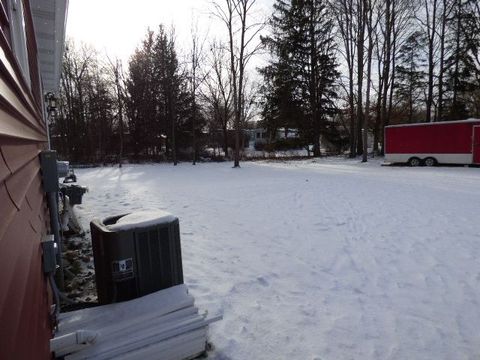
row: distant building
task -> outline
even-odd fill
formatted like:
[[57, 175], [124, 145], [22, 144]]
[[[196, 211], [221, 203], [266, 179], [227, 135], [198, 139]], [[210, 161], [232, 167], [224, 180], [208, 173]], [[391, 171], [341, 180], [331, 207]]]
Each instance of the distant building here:
[[249, 147], [251, 148], [255, 147], [255, 145], [268, 143], [269, 141], [273, 141], [281, 139], [292, 138], [298, 138], [298, 130], [294, 129], [287, 129], [281, 128], [277, 130], [274, 137], [270, 139], [267, 129], [263, 128], [256, 128], [244, 130], [249, 138]]

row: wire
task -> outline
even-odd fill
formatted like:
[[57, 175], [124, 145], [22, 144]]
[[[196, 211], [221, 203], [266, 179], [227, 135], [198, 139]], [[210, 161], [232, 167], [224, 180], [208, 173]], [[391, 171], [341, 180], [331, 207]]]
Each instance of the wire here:
[[50, 285], [54, 296], [55, 306], [55, 311], [50, 314], [55, 316], [57, 319], [60, 312], [60, 298], [58, 289], [55, 282], [53, 273], [50, 273], [49, 278]]

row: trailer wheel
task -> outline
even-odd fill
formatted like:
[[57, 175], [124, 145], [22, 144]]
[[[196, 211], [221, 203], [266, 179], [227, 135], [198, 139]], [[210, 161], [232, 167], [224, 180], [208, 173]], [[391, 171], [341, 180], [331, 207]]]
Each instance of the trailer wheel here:
[[432, 166], [436, 166], [437, 165], [437, 161], [436, 159], [432, 157], [429, 157], [424, 160], [424, 162], [425, 166], [432, 167]]
[[416, 157], [413, 157], [408, 160], [408, 164], [412, 167], [417, 167], [421, 165], [421, 161], [420, 159]]

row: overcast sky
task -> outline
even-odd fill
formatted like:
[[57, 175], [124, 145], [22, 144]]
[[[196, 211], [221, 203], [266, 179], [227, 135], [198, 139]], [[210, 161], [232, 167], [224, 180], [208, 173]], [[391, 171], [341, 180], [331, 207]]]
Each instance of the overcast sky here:
[[[180, 54], [188, 52], [192, 18], [197, 18], [200, 32], [209, 34], [209, 37], [217, 37], [225, 31], [219, 22], [209, 15], [211, 8], [211, 0], [79, 0], [70, 0], [67, 21], [67, 36], [77, 41], [81, 41], [92, 45], [112, 58], [119, 57], [126, 65], [129, 57], [145, 36], [148, 27], [154, 29], [161, 23], [167, 26], [174, 25], [176, 30], [177, 38], [177, 46]], [[261, 13], [269, 15], [274, 0], [258, 0]]]

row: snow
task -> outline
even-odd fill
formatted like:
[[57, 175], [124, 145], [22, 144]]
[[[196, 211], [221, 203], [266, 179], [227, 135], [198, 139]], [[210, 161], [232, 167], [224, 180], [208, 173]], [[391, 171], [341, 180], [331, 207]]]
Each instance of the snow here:
[[232, 169], [231, 163], [187, 164], [136, 165], [78, 170], [79, 183], [90, 188], [81, 206], [76, 206], [85, 228], [93, 217], [102, 217], [140, 210], [160, 208], [179, 216], [185, 281], [199, 308], [209, 308], [212, 313], [223, 312], [225, 319], [212, 325], [209, 331], [215, 350], [208, 358], [218, 359], [480, 359], [480, 220], [480, 169], [460, 167], [430, 168], [380, 167], [380, 160], [362, 164], [358, 160], [330, 159], [288, 162], [244, 162], [241, 169]]
[[171, 214], [165, 211], [159, 210], [152, 210], [148, 211], [136, 211], [126, 215], [117, 220], [115, 224], [105, 226], [112, 231], [123, 231], [138, 228], [164, 224], [166, 223], [170, 223], [177, 220], [177, 218]]

